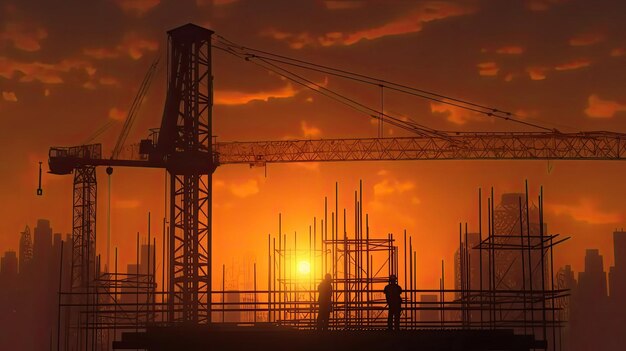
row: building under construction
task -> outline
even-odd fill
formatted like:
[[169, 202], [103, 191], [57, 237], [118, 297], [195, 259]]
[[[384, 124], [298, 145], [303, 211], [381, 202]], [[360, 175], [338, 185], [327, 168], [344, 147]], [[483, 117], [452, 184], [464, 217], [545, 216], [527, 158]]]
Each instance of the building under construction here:
[[[324, 198], [325, 212], [311, 224], [307, 239], [302, 240], [302, 235], [284, 233], [280, 214], [277, 234], [268, 236], [267, 259], [267, 277], [257, 276], [255, 263], [251, 290], [227, 290], [223, 282], [221, 290], [212, 291], [212, 324], [204, 326], [173, 325], [169, 322], [168, 293], [164, 279], [155, 275], [158, 248], [154, 242], [142, 245], [138, 235], [136, 263], [127, 265], [127, 273], [119, 273], [116, 253], [112, 272], [103, 272], [96, 255], [94, 277], [84, 290], [61, 291], [59, 334], [61, 349], [70, 350], [89, 349], [93, 350], [126, 349], [175, 349], [183, 335], [190, 349], [210, 348], [215, 333], [237, 339], [238, 333], [255, 340], [256, 346], [270, 349], [283, 336], [305, 347], [316, 332], [318, 285], [323, 272], [333, 275], [333, 306], [328, 333], [342, 335], [341, 340], [323, 341], [357, 346], [365, 331], [383, 340], [390, 335], [386, 332], [388, 309], [383, 291], [391, 275], [397, 275], [404, 289], [401, 322], [401, 341], [411, 344], [420, 339], [432, 348], [455, 349], [459, 340], [471, 341], [469, 349], [559, 349], [563, 318], [560, 310], [568, 291], [555, 286], [552, 258], [555, 245], [567, 239], [548, 233], [543, 218], [542, 197], [537, 198], [538, 207], [530, 204], [526, 193], [503, 195], [502, 202], [495, 206], [493, 196], [488, 197], [486, 207], [479, 197], [479, 227], [473, 235], [461, 224], [454, 268], [455, 287], [445, 288], [445, 269], [443, 261], [439, 288], [424, 289], [417, 284], [417, 257], [419, 250], [411, 235], [370, 233], [369, 218], [362, 206], [362, 187], [355, 193], [354, 210], [338, 209], [337, 197], [329, 207], [328, 198]], [[298, 273], [298, 261], [311, 262], [311, 272], [304, 277]], [[221, 348], [240, 349], [242, 345], [229, 338]]]
[[[234, 164], [264, 165], [271, 163], [382, 160], [564, 159], [579, 160], [624, 160], [626, 135], [612, 132], [562, 133], [557, 131], [496, 133], [452, 133], [434, 130], [372, 108], [370, 116], [412, 133], [412, 137], [349, 139], [289, 140], [255, 142], [224, 142], [213, 139], [211, 53], [214, 48], [274, 71], [272, 64], [298, 65], [404, 93], [440, 100], [440, 96], [400, 85], [239, 46], [206, 29], [190, 24], [168, 31], [168, 89], [161, 126], [135, 148], [136, 154], [121, 160], [117, 144], [111, 157], [103, 156], [100, 144], [50, 148], [49, 163], [51, 174], [74, 174], [73, 221], [71, 270], [69, 286], [60, 286], [56, 347], [60, 350], [165, 349], [305, 349], [336, 348], [366, 350], [376, 348], [397, 349], [491, 349], [498, 350], [559, 349], [559, 303], [568, 293], [554, 287], [552, 264], [553, 247], [564, 239], [548, 233], [543, 217], [543, 197], [530, 201], [528, 193], [506, 195], [497, 207], [492, 191], [486, 202], [479, 192], [479, 226], [471, 231], [460, 225], [458, 258], [455, 267], [457, 285], [446, 289], [444, 264], [439, 288], [421, 290], [416, 279], [416, 258], [420, 251], [406, 234], [370, 233], [367, 214], [363, 210], [362, 189], [355, 190], [352, 214], [325, 199], [325, 213], [312, 224], [309, 239], [303, 242], [281, 230], [268, 238], [268, 277], [254, 277], [253, 289], [234, 292], [212, 288], [212, 175], [218, 167]], [[166, 168], [169, 181], [169, 229], [162, 234], [167, 244], [158, 249], [149, 229], [145, 244], [137, 237], [136, 263], [124, 273], [118, 272], [117, 261], [105, 271], [96, 247], [97, 166], [118, 167]], [[314, 330], [316, 314], [316, 287], [319, 281], [301, 279], [294, 274], [294, 264], [301, 255], [309, 256], [314, 277], [330, 272], [334, 280], [332, 330], [321, 334]], [[386, 303], [382, 291], [392, 273], [399, 276], [405, 288], [401, 332], [386, 333]], [[512, 114], [456, 99], [455, 106], [514, 122]], [[340, 100], [346, 98], [323, 87], [300, 81], [305, 86]], [[157, 259], [166, 263], [162, 278], [155, 275]], [[302, 77], [283, 70], [277, 74], [296, 81]], [[128, 132], [122, 132], [121, 146]]]

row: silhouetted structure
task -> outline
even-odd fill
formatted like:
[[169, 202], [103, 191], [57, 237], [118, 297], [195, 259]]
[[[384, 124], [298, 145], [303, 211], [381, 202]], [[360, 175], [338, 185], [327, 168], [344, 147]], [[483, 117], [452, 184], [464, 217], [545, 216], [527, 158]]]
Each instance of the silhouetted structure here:
[[[37, 220], [36, 238], [39, 242], [35, 249], [28, 225], [19, 235], [19, 256], [13, 251], [7, 252], [2, 259], [0, 278], [0, 331], [0, 350], [38, 350], [49, 349], [51, 344], [56, 341], [59, 277], [59, 270], [61, 266], [61, 237], [59, 233], [54, 236], [54, 245], [51, 236], [52, 229], [48, 220]], [[68, 251], [66, 245], [63, 266], [65, 270], [69, 269]], [[63, 279], [62, 284], [67, 281]]]
[[6, 251], [1, 259], [0, 264], [0, 275], [2, 276], [2, 280], [5, 284], [10, 281], [16, 279], [18, 272], [18, 262], [17, 255], [15, 251]]
[[567, 331], [567, 340], [572, 351], [580, 351], [593, 349], [604, 350], [622, 350], [626, 342], [626, 336], [623, 331], [626, 324], [626, 297], [624, 287], [626, 283], [626, 273], [624, 272], [626, 263], [626, 233], [622, 231], [614, 231], [613, 236], [615, 266], [610, 267], [608, 281], [603, 262], [603, 257], [597, 249], [587, 249], [585, 257], [585, 270], [579, 273], [577, 282], [569, 279], [568, 284], [573, 285], [569, 309], [569, 318], [570, 322]]
[[34, 234], [33, 255], [37, 268], [46, 268], [51, 267], [47, 264], [51, 258], [52, 254], [52, 229], [50, 225], [50, 221], [46, 219], [38, 219], [37, 224], [34, 230]]
[[32, 240], [29, 226], [27, 225], [24, 231], [20, 233], [19, 248], [19, 270], [22, 275], [30, 274], [32, 268], [33, 252], [33, 244]]
[[626, 315], [626, 232], [622, 230], [613, 232], [614, 256], [614, 266], [610, 267], [609, 274], [609, 290], [612, 307], [618, 310], [624, 311]]
[[330, 274], [326, 274], [324, 279], [318, 286], [318, 309], [317, 326], [318, 330], [328, 330], [330, 315], [332, 308], [332, 297], [333, 293], [332, 284], [332, 278]]
[[597, 249], [587, 249], [585, 257], [585, 271], [578, 273], [578, 281], [574, 280], [571, 270], [568, 265], [561, 272], [559, 279], [563, 284], [571, 289], [569, 304], [565, 309], [568, 313], [569, 321], [565, 336], [568, 349], [573, 351], [598, 350], [616, 351], [621, 350], [626, 343], [626, 336], [623, 331], [626, 324], [626, 312], [624, 298], [620, 291], [623, 277], [619, 278], [620, 265], [624, 263], [623, 256], [623, 232], [617, 231], [614, 234], [615, 266], [611, 270], [608, 288], [606, 274], [603, 263], [603, 257]]
[[585, 271], [579, 273], [578, 280], [578, 293], [580, 298], [586, 301], [593, 302], [595, 304], [605, 304], [608, 295], [607, 292], [607, 281], [603, 263], [603, 256], [599, 254], [599, 249], [587, 249], [585, 257]]

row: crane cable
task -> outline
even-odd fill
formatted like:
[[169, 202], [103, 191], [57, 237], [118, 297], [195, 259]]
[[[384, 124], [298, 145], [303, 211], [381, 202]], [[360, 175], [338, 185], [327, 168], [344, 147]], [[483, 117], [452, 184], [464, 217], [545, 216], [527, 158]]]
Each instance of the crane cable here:
[[356, 81], [362, 83], [381, 87], [433, 101], [504, 120], [521, 124], [551, 132], [556, 130], [538, 124], [520, 120], [521, 117], [509, 112], [437, 93], [415, 88], [381, 79], [352, 72], [297, 59], [247, 47], [238, 45], [231, 41], [223, 37], [218, 35], [219, 43], [227, 47], [237, 49], [248, 60], [256, 59], [276, 62], [300, 68], [314, 71]]
[[[313, 82], [293, 73], [281, 68], [276, 69], [265, 65], [265, 64], [253, 61], [248, 61], [289, 80], [301, 85], [329, 98], [376, 119], [381, 118], [373, 113], [379, 114], [381, 113], [331, 90], [323, 87], [317, 83]], [[410, 127], [397, 122], [399, 120], [393, 117], [389, 116], [393, 121], [388, 123], [415, 133], [422, 135], [430, 135], [427, 131], [423, 131], [419, 128]], [[238, 57], [245, 59], [246, 58], [235, 53], [220, 47], [215, 47], [218, 49], [223, 50]], [[312, 88], [313, 85], [317, 88]]]
[[314, 82], [279, 66], [262, 59], [255, 61], [248, 60], [246, 55], [236, 52], [230, 47], [222, 47], [215, 45], [213, 47], [255, 64], [268, 70], [289, 80], [312, 90], [318, 93], [350, 107], [375, 119], [380, 119], [386, 117], [384, 122], [423, 136], [435, 137], [449, 139], [446, 133], [424, 126], [410, 119], [405, 120], [385, 113], [365, 105]]
[[133, 100], [127, 116], [117, 141], [111, 155], [111, 159], [117, 159], [131, 130], [133, 124], [136, 119], [137, 113], [145, 97], [159, 62], [159, 56], [158, 54], [150, 66], [140, 86], [140, 88]]

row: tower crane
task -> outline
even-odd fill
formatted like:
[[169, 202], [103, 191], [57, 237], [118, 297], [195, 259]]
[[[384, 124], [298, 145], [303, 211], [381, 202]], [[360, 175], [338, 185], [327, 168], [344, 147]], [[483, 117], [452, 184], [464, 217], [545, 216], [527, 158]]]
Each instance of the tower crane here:
[[[76, 265], [76, 283], [83, 286], [89, 283], [89, 271], [93, 272], [93, 263], [86, 255], [95, 243], [96, 166], [166, 168], [170, 178], [169, 213], [171, 223], [169, 237], [169, 257], [168, 318], [170, 323], [207, 323], [211, 322], [212, 192], [212, 175], [218, 167], [237, 164], [264, 165], [272, 163], [349, 161], [404, 160], [611, 160], [622, 161], [626, 159], [626, 134], [600, 131], [592, 132], [563, 133], [547, 128], [540, 132], [444, 132], [425, 127], [414, 121], [399, 119], [340, 96], [295, 75], [282, 74], [318, 92], [385, 122], [410, 131], [415, 135], [404, 137], [233, 142], [213, 140], [212, 121], [213, 96], [211, 58], [213, 31], [188, 23], [168, 32], [168, 70], [167, 93], [160, 129], [152, 137], [141, 141], [137, 157], [122, 159], [102, 157], [101, 144], [95, 144], [72, 147], [51, 147], [49, 154], [49, 167], [52, 174], [74, 174], [73, 261]], [[526, 121], [516, 120], [510, 113], [392, 83], [335, 70], [335, 74], [348, 76], [383, 87], [440, 101], [498, 118], [514, 121], [534, 127], [541, 127]], [[215, 47], [244, 59], [280, 72], [276, 61], [306, 67], [304, 62], [241, 47], [218, 36]], [[317, 70], [331, 72], [330, 67], [316, 66]]]

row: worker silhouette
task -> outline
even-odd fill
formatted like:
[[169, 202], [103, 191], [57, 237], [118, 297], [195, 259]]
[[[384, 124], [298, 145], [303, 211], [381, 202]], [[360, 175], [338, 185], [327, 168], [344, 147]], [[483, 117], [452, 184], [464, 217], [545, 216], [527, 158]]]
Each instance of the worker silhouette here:
[[319, 284], [318, 289], [318, 305], [317, 330], [328, 330], [329, 319], [332, 308], [332, 277], [330, 274], [326, 274], [324, 280]]
[[384, 292], [388, 306], [388, 319], [387, 324], [388, 330], [400, 330], [400, 318], [402, 306], [402, 300], [401, 295], [403, 291], [401, 287], [397, 283], [397, 277], [393, 274], [389, 276], [389, 284], [384, 287]]

